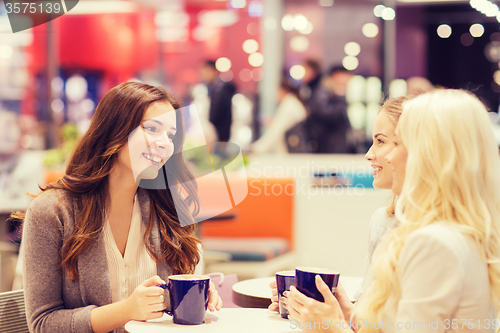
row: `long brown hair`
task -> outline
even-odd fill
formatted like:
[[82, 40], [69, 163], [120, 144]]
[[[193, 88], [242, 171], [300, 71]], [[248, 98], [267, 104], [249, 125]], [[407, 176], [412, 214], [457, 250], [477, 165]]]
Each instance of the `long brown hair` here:
[[[168, 182], [182, 185], [187, 195], [185, 199], [180, 198], [181, 194], [177, 191], [172, 191], [165, 189], [146, 189], [150, 199], [150, 215], [147, 223], [144, 240], [147, 251], [158, 264], [165, 261], [178, 273], [192, 273], [200, 259], [198, 249], [199, 240], [194, 234], [194, 224], [182, 227], [179, 221], [192, 220], [199, 210], [199, 202], [196, 186], [182, 156], [182, 149], [184, 138], [184, 127], [180, 103], [162, 88], [136, 82], [127, 82], [114, 87], [103, 97], [96, 110], [89, 129], [79, 142], [70, 159], [64, 177], [53, 183], [47, 185], [42, 191], [56, 189], [63, 190], [74, 199], [78, 212], [73, 233], [64, 241], [61, 251], [62, 260], [61, 265], [67, 271], [72, 282], [78, 278], [77, 258], [94, 244], [96, 237], [103, 229], [108, 191], [108, 177], [118, 157], [118, 153], [127, 142], [131, 132], [139, 126], [147, 109], [154, 103], [169, 103], [176, 111], [177, 131], [173, 139], [174, 147], [174, 156], [158, 171], [159, 175], [169, 172]], [[161, 255], [157, 255], [149, 237], [157, 221], [161, 248]]]

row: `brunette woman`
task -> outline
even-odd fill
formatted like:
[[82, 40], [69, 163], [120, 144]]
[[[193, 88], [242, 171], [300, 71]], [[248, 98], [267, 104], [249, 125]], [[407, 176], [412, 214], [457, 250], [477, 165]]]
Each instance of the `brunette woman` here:
[[[200, 241], [194, 234], [193, 217], [198, 209], [198, 199], [191, 175], [183, 162], [182, 153], [184, 130], [180, 104], [162, 88], [130, 81], [111, 89], [99, 103], [89, 129], [79, 142], [70, 160], [63, 178], [42, 188], [43, 192], [29, 204], [25, 217], [23, 235], [25, 250], [23, 279], [25, 290], [27, 321], [32, 332], [98, 332], [121, 331], [128, 320], [145, 320], [162, 317], [164, 289], [156, 286], [164, 283], [168, 276], [174, 274], [193, 273], [200, 260], [198, 245]], [[209, 310], [221, 309], [222, 303], [216, 291], [211, 287]], [[140, 188], [141, 182], [151, 179], [164, 184], [153, 189]]]

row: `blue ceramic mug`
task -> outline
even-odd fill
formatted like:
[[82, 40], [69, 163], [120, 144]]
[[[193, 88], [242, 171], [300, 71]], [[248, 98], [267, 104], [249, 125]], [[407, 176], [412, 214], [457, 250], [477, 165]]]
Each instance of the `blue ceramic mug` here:
[[198, 325], [204, 323], [209, 297], [209, 291], [210, 277], [205, 275], [199, 275], [186, 274], [182, 275], [173, 275], [168, 277], [168, 283], [159, 286], [165, 289], [165, 301], [167, 308], [162, 311], [172, 316], [174, 324], [189, 325]]
[[284, 291], [290, 291], [290, 286], [294, 285], [295, 279], [295, 271], [290, 270], [288, 271], [281, 271], [276, 273], [276, 279], [278, 295], [279, 303], [279, 311], [282, 318], [287, 319], [289, 314], [288, 310], [283, 307], [282, 299]]
[[295, 285], [298, 290], [302, 293], [307, 296], [315, 299], [321, 302], [324, 302], [324, 299], [322, 295], [316, 287], [315, 278], [316, 275], [320, 275], [323, 280], [327, 285], [330, 289], [334, 295], [338, 284], [340, 273], [336, 271], [326, 269], [307, 267], [298, 267], [295, 271]]

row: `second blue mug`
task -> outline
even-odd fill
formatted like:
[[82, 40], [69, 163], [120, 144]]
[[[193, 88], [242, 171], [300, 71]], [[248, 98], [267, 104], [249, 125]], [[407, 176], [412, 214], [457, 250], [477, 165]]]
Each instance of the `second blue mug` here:
[[315, 299], [321, 302], [324, 302], [324, 299], [322, 295], [316, 287], [315, 276], [320, 275], [323, 280], [328, 286], [334, 295], [338, 284], [340, 273], [336, 271], [326, 269], [306, 267], [297, 267], [295, 273], [295, 285], [298, 290], [302, 293], [307, 296]]

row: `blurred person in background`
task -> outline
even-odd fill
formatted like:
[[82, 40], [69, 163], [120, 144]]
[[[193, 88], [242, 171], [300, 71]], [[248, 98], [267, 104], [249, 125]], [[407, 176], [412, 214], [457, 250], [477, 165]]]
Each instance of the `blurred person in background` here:
[[348, 82], [352, 77], [352, 73], [341, 66], [333, 66], [329, 71], [326, 80], [327, 84], [317, 89], [315, 94], [308, 104], [310, 113], [307, 121], [311, 138], [317, 143], [317, 149], [314, 151], [318, 153], [335, 154], [344, 154], [349, 152], [347, 140], [347, 133], [351, 127], [347, 113], [347, 104], [345, 96]]
[[[279, 153], [283, 154], [288, 152], [287, 143], [286, 132], [306, 118], [307, 112], [305, 107], [299, 97], [299, 90], [294, 86], [286, 78], [282, 78], [278, 91], [278, 99], [279, 103], [274, 116], [270, 125], [266, 130], [265, 134], [252, 144], [250, 150], [255, 153]], [[296, 140], [293, 138], [289, 138], [291, 141]]]
[[305, 72], [304, 76], [301, 81], [301, 84], [299, 88], [299, 93], [302, 100], [308, 105], [309, 103], [314, 97], [318, 89], [321, 87], [322, 73], [320, 62], [314, 59], [307, 59], [301, 63], [303, 68], [304, 68]]
[[[305, 71], [299, 87], [299, 95], [301, 99], [306, 107], [309, 117], [311, 106], [317, 97], [317, 93], [321, 90], [322, 76], [321, 63], [317, 60], [311, 58], [304, 60], [301, 64]], [[287, 140], [289, 151], [296, 153], [312, 153], [317, 152], [318, 148], [317, 138], [312, 133], [308, 118], [305, 120], [292, 127], [287, 133]]]
[[215, 61], [211, 60], [206, 60], [202, 65], [200, 71], [200, 76], [202, 81], [207, 87], [210, 100], [209, 115], [209, 120], [214, 126], [217, 132], [218, 137], [218, 141], [223, 142], [229, 141], [232, 121], [232, 99], [236, 91], [236, 86], [231, 81], [227, 82], [221, 80], [219, 72], [216, 67]]

